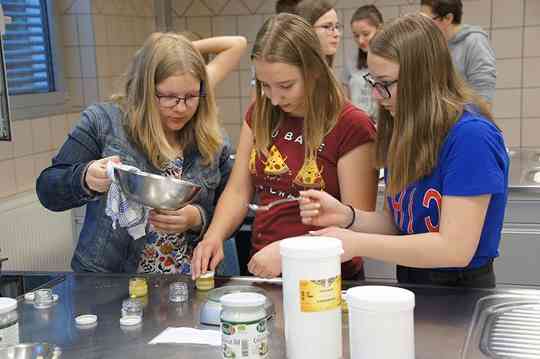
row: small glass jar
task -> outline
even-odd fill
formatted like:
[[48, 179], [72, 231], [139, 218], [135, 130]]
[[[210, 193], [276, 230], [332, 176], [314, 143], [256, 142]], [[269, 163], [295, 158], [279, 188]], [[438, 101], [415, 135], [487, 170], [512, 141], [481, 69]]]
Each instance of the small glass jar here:
[[169, 285], [169, 301], [174, 303], [178, 303], [187, 301], [189, 297], [189, 293], [187, 283], [183, 282], [174, 282]]
[[215, 284], [214, 277], [214, 273], [213, 271], [209, 271], [205, 273], [200, 275], [196, 280], [195, 284], [197, 289], [199, 290], [206, 291], [214, 288]]
[[134, 277], [129, 279], [129, 296], [132, 297], [143, 297], [147, 295], [148, 293], [148, 286], [146, 278], [142, 277]]
[[43, 289], [39, 289], [34, 292], [34, 307], [38, 309], [43, 309], [50, 308], [54, 303], [54, 299], [52, 291], [52, 289], [48, 288], [41, 288]]
[[141, 317], [142, 319], [143, 313], [143, 306], [141, 300], [137, 298], [129, 298], [124, 300], [122, 304], [121, 315], [122, 317], [131, 316]]
[[11, 298], [6, 298], [0, 297], [0, 345], [14, 345], [19, 344], [19, 329], [18, 324], [17, 301]]
[[258, 359], [267, 358], [269, 353], [267, 319], [265, 307], [266, 298], [263, 294], [248, 292], [225, 294], [220, 300], [222, 306], [221, 317], [221, 323], [223, 358], [235, 358]]

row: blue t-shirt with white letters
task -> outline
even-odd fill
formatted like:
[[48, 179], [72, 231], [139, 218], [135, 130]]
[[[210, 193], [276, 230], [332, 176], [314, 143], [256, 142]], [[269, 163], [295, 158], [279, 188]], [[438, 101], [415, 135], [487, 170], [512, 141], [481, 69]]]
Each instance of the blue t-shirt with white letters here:
[[491, 196], [478, 246], [473, 258], [466, 268], [476, 268], [484, 265], [493, 258], [497, 257], [508, 193], [509, 159], [501, 131], [491, 122], [468, 106], [459, 120], [451, 129], [441, 147], [437, 165], [429, 175], [413, 183], [394, 197], [387, 196], [387, 204], [397, 226], [402, 234], [415, 234], [431, 232], [437, 232], [439, 227], [441, 204], [444, 196], [477, 196], [490, 194]]

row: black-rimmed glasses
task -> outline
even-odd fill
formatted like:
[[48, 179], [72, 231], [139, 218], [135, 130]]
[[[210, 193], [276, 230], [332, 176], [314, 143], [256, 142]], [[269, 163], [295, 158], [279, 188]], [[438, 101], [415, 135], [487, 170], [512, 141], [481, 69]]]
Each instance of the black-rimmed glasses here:
[[156, 93], [156, 97], [160, 106], [164, 108], [174, 108], [183, 100], [185, 107], [195, 107], [198, 103], [200, 98], [207, 96], [204, 89], [203, 82], [201, 81], [199, 93], [196, 95], [186, 95], [182, 97], [180, 96], [167, 95], [163, 95]]
[[392, 81], [376, 81], [370, 73], [366, 73], [368, 74], [363, 75], [364, 80], [369, 84], [375, 89], [376, 89], [380, 96], [386, 99], [387, 99], [391, 98], [391, 94], [389, 88], [391, 86], [398, 82], [398, 80], [397, 79]]
[[321, 28], [325, 30], [326, 32], [331, 33], [335, 31], [342, 32], [343, 32], [344, 27], [343, 24], [339, 23], [333, 24], [329, 23], [329, 24], [320, 25], [316, 26], [312, 26], [315, 28]]

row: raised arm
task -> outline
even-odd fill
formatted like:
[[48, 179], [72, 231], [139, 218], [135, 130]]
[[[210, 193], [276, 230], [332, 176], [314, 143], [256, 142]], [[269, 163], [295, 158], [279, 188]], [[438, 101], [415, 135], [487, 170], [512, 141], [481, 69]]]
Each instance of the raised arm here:
[[211, 87], [215, 87], [220, 82], [234, 69], [238, 66], [241, 58], [245, 52], [247, 47], [247, 42], [245, 38], [241, 36], [222, 36], [220, 37], [213, 37], [201, 40], [194, 41], [193, 44], [197, 50], [203, 54], [216, 54], [216, 55], [207, 66], [207, 70]]

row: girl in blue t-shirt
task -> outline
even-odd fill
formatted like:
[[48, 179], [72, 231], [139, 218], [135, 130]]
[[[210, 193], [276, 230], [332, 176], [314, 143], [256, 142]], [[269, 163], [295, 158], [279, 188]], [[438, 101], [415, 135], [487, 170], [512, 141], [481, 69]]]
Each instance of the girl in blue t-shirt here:
[[493, 123], [487, 103], [471, 91], [455, 71], [444, 36], [429, 18], [419, 15], [408, 15], [395, 20], [372, 39], [368, 56], [369, 73], [365, 78], [373, 87], [373, 95], [380, 106], [376, 150], [377, 166], [385, 168], [386, 199], [383, 213], [362, 211], [341, 203], [325, 193], [311, 190], [302, 193], [301, 214], [304, 223], [323, 227], [336, 226], [317, 231], [312, 234], [336, 237], [342, 240], [345, 252], [342, 261], [358, 255], [398, 264], [397, 275], [399, 281], [408, 283], [479, 287], [491, 287], [495, 285], [492, 261], [497, 257], [508, 191], [508, 176], [509, 160], [501, 131]]

